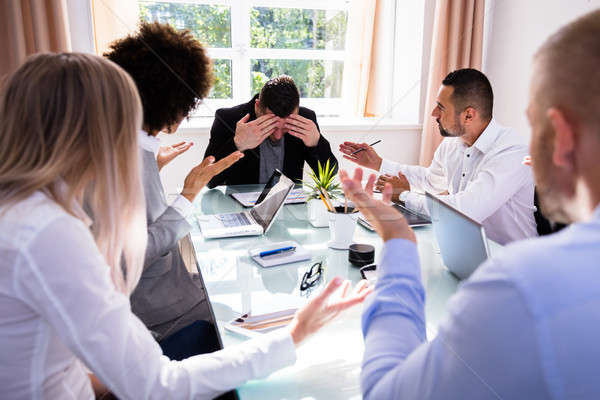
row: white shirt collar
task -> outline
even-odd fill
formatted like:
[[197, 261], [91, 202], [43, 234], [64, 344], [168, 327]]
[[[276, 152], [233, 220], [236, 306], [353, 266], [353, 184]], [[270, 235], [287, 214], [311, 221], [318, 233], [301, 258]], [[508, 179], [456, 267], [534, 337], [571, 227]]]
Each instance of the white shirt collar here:
[[487, 153], [493, 146], [501, 130], [501, 126], [492, 118], [482, 133], [475, 142], [473, 146], [483, 153]]
[[[81, 204], [74, 198], [70, 206], [70, 210], [76, 218], [80, 219], [88, 228], [92, 225], [93, 221], [92, 220], [83, 208]], [[56, 182], [54, 189], [59, 196], [66, 196], [69, 188], [62, 178]], [[44, 193], [49, 198], [50, 198], [49, 193]]]
[[139, 146], [144, 150], [149, 151], [154, 153], [155, 157], [157, 156], [160, 146], [160, 140], [155, 136], [151, 136], [146, 132], [140, 129], [139, 134]]

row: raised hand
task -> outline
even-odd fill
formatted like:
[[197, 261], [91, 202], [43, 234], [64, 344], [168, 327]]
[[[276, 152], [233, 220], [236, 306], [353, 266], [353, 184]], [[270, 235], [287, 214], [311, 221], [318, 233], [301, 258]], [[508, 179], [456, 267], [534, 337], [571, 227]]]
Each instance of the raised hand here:
[[[377, 171], [381, 168], [382, 158], [378, 156], [374, 149], [366, 143], [343, 142], [345, 143], [339, 145], [339, 149], [344, 155], [343, 157], [356, 163], [361, 166], [372, 169]], [[356, 151], [361, 150], [360, 153]]]
[[281, 118], [273, 114], [266, 114], [252, 121], [248, 122], [251, 114], [247, 114], [236, 123], [236, 128], [234, 138], [234, 143], [239, 151], [244, 151], [253, 149], [260, 145], [269, 135], [275, 131], [281, 122]]
[[212, 178], [228, 168], [244, 156], [244, 154], [238, 151], [237, 151], [215, 163], [215, 158], [212, 156], [207, 157], [198, 165], [191, 170], [185, 179], [183, 190], [181, 194], [191, 202], [192, 202], [201, 190]]
[[183, 141], [169, 146], [160, 146], [157, 156], [157, 161], [158, 169], [160, 170], [171, 161], [178, 156], [183, 153], [187, 151], [193, 144], [193, 142], [187, 142]]
[[398, 176], [387, 175], [380, 175], [375, 185], [375, 188], [382, 192], [386, 184], [390, 184], [392, 188], [392, 201], [399, 202], [399, 196], [402, 192], [410, 190], [410, 185], [405, 175], [399, 172]]
[[346, 197], [350, 199], [359, 209], [363, 215], [374, 228], [380, 236], [385, 241], [396, 238], [400, 238], [410, 240], [416, 243], [416, 238], [413, 231], [409, 226], [405, 218], [400, 212], [389, 205], [392, 194], [392, 188], [389, 183], [384, 186], [382, 200], [377, 200], [373, 198], [373, 186], [376, 178], [375, 174], [371, 174], [364, 189], [361, 183], [363, 172], [361, 168], [357, 168], [352, 179], [345, 170], [340, 171], [340, 177]]
[[285, 123], [284, 127], [290, 135], [294, 136], [302, 140], [306, 147], [315, 147], [318, 143], [320, 137], [320, 133], [315, 123], [311, 120], [303, 117], [297, 114], [291, 114], [284, 119]]
[[[344, 281], [339, 277], [335, 277], [325, 288], [321, 293], [314, 298], [297, 312], [290, 324], [290, 332], [296, 346], [309, 336], [317, 331], [337, 316], [343, 311], [353, 306], [362, 302], [368, 294], [372, 293], [372, 288], [368, 286], [368, 282], [364, 280], [360, 281], [352, 291], [350, 281]], [[339, 295], [337, 298], [332, 298], [333, 293], [338, 291]]]

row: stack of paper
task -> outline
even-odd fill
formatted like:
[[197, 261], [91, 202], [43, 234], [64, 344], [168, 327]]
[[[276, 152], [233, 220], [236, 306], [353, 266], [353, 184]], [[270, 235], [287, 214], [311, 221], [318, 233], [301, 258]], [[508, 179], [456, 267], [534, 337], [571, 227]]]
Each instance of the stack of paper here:
[[298, 308], [293, 308], [280, 311], [257, 315], [245, 314], [225, 325], [225, 329], [248, 337], [253, 337], [285, 326], [291, 322]]

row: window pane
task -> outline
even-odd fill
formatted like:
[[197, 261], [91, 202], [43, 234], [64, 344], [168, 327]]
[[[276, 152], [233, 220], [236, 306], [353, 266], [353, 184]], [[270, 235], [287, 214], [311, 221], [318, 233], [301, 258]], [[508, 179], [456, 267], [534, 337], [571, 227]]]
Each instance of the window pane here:
[[223, 99], [232, 98], [232, 87], [231, 64], [231, 60], [227, 59], [213, 59], [213, 69], [215, 81], [208, 98], [213, 99]]
[[179, 29], [188, 29], [204, 44], [208, 47], [231, 47], [231, 13], [230, 8], [226, 6], [162, 2], [150, 1], [139, 1], [140, 11], [140, 18], [145, 21], [156, 21], [164, 23], [168, 23]]
[[271, 59], [252, 59], [251, 64], [252, 94], [256, 94], [269, 79], [284, 74], [291, 76], [294, 80], [300, 92], [301, 97], [322, 98], [337, 98], [341, 97], [343, 65], [343, 61], [315, 60], [293, 60]]
[[347, 12], [338, 10], [321, 10], [278, 8], [254, 7], [251, 11], [251, 47], [258, 48], [314, 49], [344, 50], [347, 21]]

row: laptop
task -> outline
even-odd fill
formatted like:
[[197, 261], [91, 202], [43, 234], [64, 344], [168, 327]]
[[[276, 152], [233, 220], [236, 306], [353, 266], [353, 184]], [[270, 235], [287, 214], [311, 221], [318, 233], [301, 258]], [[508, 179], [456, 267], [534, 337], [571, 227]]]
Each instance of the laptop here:
[[[240, 192], [230, 193], [230, 196], [246, 208], [254, 207], [253, 206], [262, 202], [270, 190], [278, 181], [281, 174], [278, 170], [275, 170], [269, 180], [265, 185], [262, 192]], [[308, 198], [308, 192], [307, 194], [301, 186], [293, 188], [287, 197], [284, 204], [297, 204], [306, 203]]]
[[[201, 303], [204, 310], [203, 315], [208, 315], [208, 320], [212, 337], [205, 338], [205, 342], [210, 344], [206, 350], [210, 353], [224, 349], [223, 342], [218, 328], [217, 321], [210, 299], [207, 296], [207, 300]], [[215, 398], [215, 400], [239, 400], [239, 396], [236, 389], [234, 389]], [[207, 294], [205, 283], [196, 260], [195, 260], [201, 286]]]
[[[396, 203], [392, 205], [392, 206], [402, 213], [411, 227], [418, 227], [427, 225], [431, 224], [430, 219], [425, 216], [418, 213], [409, 209], [401, 204]], [[375, 230], [364, 217], [360, 213], [358, 221], [361, 225], [371, 231]]]
[[277, 169], [270, 179], [278, 181], [270, 187], [261, 202], [253, 207], [248, 211], [233, 213], [209, 215], [202, 215], [197, 217], [198, 223], [203, 236], [208, 239], [241, 236], [246, 236], [261, 235], [267, 232], [273, 223], [277, 215], [283, 206], [287, 197], [294, 186], [293, 182], [279, 171]]
[[477, 267], [487, 260], [490, 254], [484, 229], [482, 225], [447, 203], [430, 193], [426, 193], [426, 199], [436, 237], [444, 264], [454, 275], [461, 279], [466, 279], [474, 272]]

